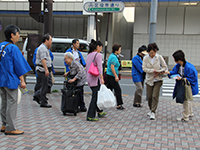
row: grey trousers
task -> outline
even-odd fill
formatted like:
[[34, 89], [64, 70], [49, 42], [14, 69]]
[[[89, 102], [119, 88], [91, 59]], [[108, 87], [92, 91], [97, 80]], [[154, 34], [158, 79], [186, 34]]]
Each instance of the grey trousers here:
[[143, 82], [135, 82], [136, 88], [134, 99], [134, 103], [132, 104], [140, 104], [142, 102], [142, 98], [143, 86], [144, 86]]
[[18, 104], [17, 105], [18, 93], [18, 89], [9, 89], [5, 87], [2, 87], [0, 88], [1, 92], [1, 96], [2, 100], [1, 107], [1, 114], [2, 126], [6, 126], [6, 131], [14, 131], [16, 130], [15, 125], [16, 116], [17, 112], [17, 108]]
[[154, 85], [153, 86], [149, 86], [147, 83], [147, 91], [148, 101], [149, 109], [152, 111], [150, 112], [156, 113], [157, 105], [158, 107], [159, 97], [160, 87], [161, 87], [163, 82], [161, 81], [157, 81], [159, 82], [154, 82]]

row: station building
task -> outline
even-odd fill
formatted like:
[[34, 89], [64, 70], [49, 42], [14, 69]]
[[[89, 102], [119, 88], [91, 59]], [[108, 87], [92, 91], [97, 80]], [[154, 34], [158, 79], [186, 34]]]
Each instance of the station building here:
[[[180, 0], [158, 0], [157, 23], [157, 29], [156, 42], [158, 45], [160, 54], [166, 57], [170, 70], [175, 64], [172, 55], [173, 52], [179, 49], [183, 50], [186, 55], [186, 60], [194, 64], [199, 71], [200, 69], [200, 1]], [[114, 43], [118, 43], [122, 45], [122, 52], [125, 56], [125, 59], [130, 60], [137, 52], [138, 47], [149, 44], [149, 29], [151, 0], [122, 0], [125, 6], [124, 12], [118, 13], [112, 13], [110, 20], [108, 42], [108, 51], [112, 52], [111, 48]], [[78, 38], [90, 41], [91, 38], [95, 38], [95, 30], [94, 15], [90, 14], [90, 15], [84, 13], [83, 8], [84, 1], [80, 0], [54, 0], [53, 7], [53, 37]], [[29, 2], [26, 0], [0, 0], [0, 22], [3, 28], [8, 24], [14, 24], [20, 27], [22, 31], [22, 37], [18, 44], [21, 50], [22, 48], [23, 42], [29, 32], [30, 33], [43, 34], [43, 24], [37, 22], [29, 16]], [[108, 13], [98, 14], [98, 27], [99, 39], [104, 43], [106, 35], [107, 19]], [[0, 32], [0, 41], [4, 41], [3, 29]]]

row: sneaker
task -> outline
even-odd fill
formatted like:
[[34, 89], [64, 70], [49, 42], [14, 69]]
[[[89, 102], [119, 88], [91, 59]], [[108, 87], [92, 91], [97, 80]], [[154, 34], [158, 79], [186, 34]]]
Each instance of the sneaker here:
[[5, 128], [7, 127], [3, 126], [1, 128], [1, 132], [5, 132]]
[[101, 112], [99, 113], [98, 114], [99, 119], [100, 118], [105, 116], [107, 113], [108, 112]]
[[151, 114], [151, 110], [148, 114], [147, 112], [147, 116], [149, 116], [150, 118]]
[[155, 120], [155, 113], [152, 112], [150, 118], [150, 120]]
[[89, 121], [99, 121], [99, 119], [97, 118], [93, 118], [87, 117], [86, 120]]
[[184, 118], [177, 118], [177, 121], [188, 122], [189, 120], [188, 118], [188, 120]]
[[193, 117], [194, 115], [192, 112], [189, 117]]
[[5, 131], [5, 135], [20, 135], [24, 133], [24, 131], [14, 130], [16, 131]]

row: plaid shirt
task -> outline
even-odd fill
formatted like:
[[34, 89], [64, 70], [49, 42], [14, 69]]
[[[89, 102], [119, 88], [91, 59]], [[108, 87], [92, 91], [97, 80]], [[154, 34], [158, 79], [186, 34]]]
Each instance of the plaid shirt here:
[[81, 86], [85, 84], [86, 80], [86, 72], [82, 65], [78, 62], [76, 61], [72, 61], [71, 65], [69, 65], [70, 73], [70, 75], [77, 75], [74, 77], [78, 79], [77, 86]]
[[[36, 65], [42, 65], [42, 64], [41, 60], [45, 59], [46, 61], [46, 63], [47, 67], [51, 67], [51, 59], [49, 51], [46, 45], [42, 43], [39, 47], [36, 54]], [[36, 66], [36, 70], [38, 70], [42, 72], [45, 72], [45, 69], [44, 68], [40, 66]]]

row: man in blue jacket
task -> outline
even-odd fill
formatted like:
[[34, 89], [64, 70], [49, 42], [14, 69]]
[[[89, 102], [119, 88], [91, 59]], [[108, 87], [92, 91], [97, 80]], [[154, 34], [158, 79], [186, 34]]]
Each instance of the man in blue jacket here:
[[[195, 95], [199, 93], [198, 82], [198, 73], [196, 69], [193, 64], [190, 63], [185, 60], [185, 55], [183, 51], [181, 50], [177, 50], [177, 51], [172, 54], [174, 55], [172, 55], [176, 64], [171, 72], [168, 71], [164, 72], [170, 75], [180, 74], [180, 78], [178, 75], [177, 78], [176, 83], [173, 94], [173, 98], [177, 97], [176, 96], [176, 92], [181, 79], [184, 78], [190, 82], [191, 86], [192, 94]], [[183, 114], [183, 117], [181, 118], [177, 118], [177, 121], [189, 121], [189, 117], [193, 117], [193, 113], [191, 104], [189, 99], [185, 99], [183, 103], [183, 106], [184, 110], [182, 114]]]
[[[80, 44], [78, 39], [73, 39], [72, 41], [73, 47], [72, 47], [65, 51], [67, 52], [71, 52], [74, 56], [74, 60], [80, 62], [83, 66], [84, 68], [86, 65], [86, 63], [81, 53], [78, 49], [80, 45]], [[68, 65], [64, 62], [66, 69], [66, 73], [70, 71]]]
[[26, 88], [26, 82], [25, 84], [23, 75], [30, 71], [31, 69], [29, 65], [23, 56], [19, 48], [15, 45], [18, 41], [20, 36], [19, 34], [20, 30], [17, 26], [13, 25], [9, 25], [5, 28], [4, 33], [6, 39], [4, 42], [0, 43], [0, 92], [2, 100], [1, 109], [1, 117], [2, 123], [1, 132], [3, 132], [7, 135], [19, 135], [24, 133], [24, 131], [20, 131], [15, 128], [15, 121], [17, 112], [18, 92], [18, 86], [19, 86], [24, 89]]
[[147, 47], [144, 45], [142, 45], [138, 50], [138, 51], [137, 55], [132, 58], [132, 76], [133, 82], [134, 82], [136, 86], [136, 90], [135, 93], [133, 106], [136, 107], [142, 107], [142, 97], [143, 87], [144, 83], [145, 73], [142, 68], [143, 58], [147, 53], [147, 51], [146, 53]]

